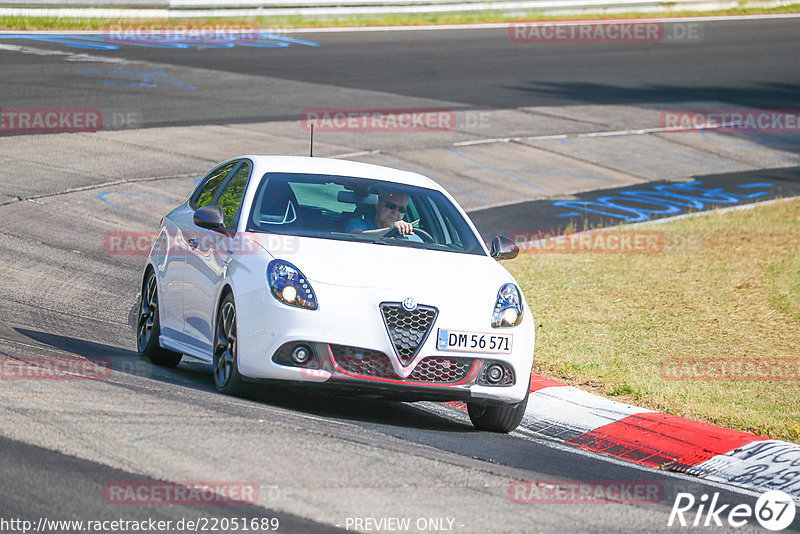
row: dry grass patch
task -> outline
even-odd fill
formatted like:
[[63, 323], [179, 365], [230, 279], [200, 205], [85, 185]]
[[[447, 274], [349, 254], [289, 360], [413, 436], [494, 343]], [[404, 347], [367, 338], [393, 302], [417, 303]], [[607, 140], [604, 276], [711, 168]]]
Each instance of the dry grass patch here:
[[[705, 215], [646, 228], [664, 232], [664, 251], [651, 254], [525, 254], [506, 264], [522, 285], [539, 326], [534, 371], [624, 401], [707, 422], [800, 443], [800, 251], [800, 200], [743, 210]], [[731, 375], [720, 376], [714, 367], [700, 367], [706, 371], [686, 379], [689, 361], [724, 358], [745, 367]], [[758, 380], [758, 376], [771, 373], [771, 378], [789, 378], [785, 380]], [[680, 380], [666, 369], [683, 369]]]

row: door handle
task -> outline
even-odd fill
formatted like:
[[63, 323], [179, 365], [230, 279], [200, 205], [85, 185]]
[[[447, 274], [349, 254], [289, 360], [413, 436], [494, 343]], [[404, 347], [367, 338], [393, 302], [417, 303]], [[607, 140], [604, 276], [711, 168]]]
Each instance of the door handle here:
[[198, 247], [199, 243], [198, 239], [193, 237], [194, 238], [189, 238], [187, 241], [188, 245], [193, 249]]

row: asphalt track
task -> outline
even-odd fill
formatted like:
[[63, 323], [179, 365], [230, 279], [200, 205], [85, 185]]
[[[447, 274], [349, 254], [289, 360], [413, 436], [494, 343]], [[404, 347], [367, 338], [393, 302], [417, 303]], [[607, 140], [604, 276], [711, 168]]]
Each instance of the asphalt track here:
[[[797, 108], [800, 91], [797, 53], [800, 43], [797, 18], [787, 20], [684, 23], [697, 26], [700, 40], [651, 43], [523, 43], [510, 40], [508, 29], [441, 31], [284, 34], [285, 38], [305, 41], [318, 46], [281, 41], [278, 48], [157, 48], [120, 44], [116, 50], [90, 49], [37, 40], [28, 42], [31, 46], [169, 66], [178, 70], [165, 73], [156, 68], [143, 69], [124, 64], [85, 68], [79, 62], [53, 68], [48, 57], [0, 55], [2, 72], [2, 107], [46, 101], [53, 107], [121, 107], [143, 111], [146, 125], [200, 124], [298, 119], [304, 108], [404, 107], [436, 102], [468, 109], [503, 109], [536, 106], [564, 106], [574, 104], [622, 104], [721, 101], [745, 107], [788, 109]], [[363, 90], [395, 95], [390, 102], [365, 100]], [[214, 74], [212, 90], [205, 86], [204, 73]], [[301, 83], [325, 85], [303, 90]], [[49, 75], [36, 70], [47, 64]], [[148, 84], [158, 86], [144, 92], [140, 89]], [[0, 38], [1, 43], [26, 41]], [[180, 68], [204, 70], [181, 72]]]
[[[0, 381], [0, 510], [2, 517], [30, 519], [193, 518], [204, 516], [278, 517], [285, 532], [322, 532], [346, 527], [349, 517], [453, 518], [456, 532], [664, 531], [676, 493], [720, 493], [720, 504], [755, 503], [755, 495], [726, 489], [687, 476], [644, 469], [564, 447], [522, 431], [508, 436], [475, 432], [461, 411], [432, 405], [377, 403], [297, 393], [283, 388], [256, 390], [242, 400], [216, 394], [207, 365], [187, 360], [176, 370], [158, 369], [135, 357], [131, 327], [142, 256], [110, 256], [101, 245], [107, 231], [152, 229], [169, 204], [183, 199], [200, 171], [214, 160], [214, 143], [234, 130], [194, 130], [182, 129], [156, 161], [149, 161], [145, 135], [135, 131], [109, 132], [119, 140], [107, 149], [108, 137], [87, 134], [1, 137], [2, 178], [0, 292], [4, 301], [0, 353], [8, 357], [71, 356], [108, 358], [114, 371], [106, 381]], [[720, 101], [745, 107], [798, 108], [800, 32], [796, 21], [770, 21], [756, 24], [733, 22], [705, 26], [703, 43], [648, 45], [539, 45], [510, 43], [506, 31], [322, 34], [298, 35], [321, 46], [154, 49], [123, 46], [116, 50], [75, 49], [60, 43], [0, 38], [0, 44], [23, 47], [0, 55], [2, 107], [87, 107], [141, 112], [145, 127], [284, 121], [296, 122], [302, 110], [311, 107], [380, 107], [447, 106], [495, 111], [536, 105], [557, 109], [577, 105], [669, 106], [689, 101]], [[108, 483], [167, 481], [251, 481], [261, 488], [258, 503], [220, 507], [119, 506], [105, 503], [102, 490]], [[509, 484], [515, 480], [657, 481], [665, 488], [662, 500], [653, 504], [518, 504], [509, 499]], [[531, 213], [531, 204], [506, 203], [474, 212], [489, 235], [520, 213]], [[770, 177], [786, 190], [779, 196], [796, 194], [796, 168], [784, 161]], [[758, 181], [765, 173], [749, 170], [735, 180], [719, 177], [723, 185]], [[564, 121], [545, 124], [533, 133], [564, 132]], [[542, 210], [538, 228], [549, 228], [558, 212]], [[124, 61], [119, 63], [86, 62], [83, 53]], [[634, 115], [625, 115], [623, 126], [636, 127]], [[790, 157], [796, 146], [789, 144], [780, 157]], [[755, 170], [765, 153], [748, 161]], [[190, 160], [188, 145], [199, 153]]]

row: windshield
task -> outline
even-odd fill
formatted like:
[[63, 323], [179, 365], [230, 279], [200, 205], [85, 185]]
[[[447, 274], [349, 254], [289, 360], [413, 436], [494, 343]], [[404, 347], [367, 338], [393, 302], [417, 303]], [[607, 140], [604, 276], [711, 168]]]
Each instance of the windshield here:
[[[263, 178], [255, 195], [248, 223], [248, 230], [280, 234], [423, 248], [461, 253], [484, 255], [480, 242], [460, 212], [441, 192], [435, 190], [361, 178], [313, 174], [267, 173]], [[395, 232], [386, 232], [391, 225], [387, 222], [386, 211], [392, 211], [395, 218], [410, 223], [414, 230], [412, 235], [402, 236]]]

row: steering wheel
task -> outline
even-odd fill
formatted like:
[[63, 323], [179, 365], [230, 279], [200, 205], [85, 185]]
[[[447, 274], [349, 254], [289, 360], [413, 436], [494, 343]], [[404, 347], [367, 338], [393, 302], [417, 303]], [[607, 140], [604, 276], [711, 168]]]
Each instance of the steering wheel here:
[[[423, 242], [431, 243], [435, 242], [431, 235], [425, 231], [418, 228], [414, 228], [414, 235], [419, 235]], [[407, 239], [408, 237], [399, 233], [399, 230], [395, 227], [391, 227], [386, 233], [383, 237], [394, 238], [400, 238]]]
[[419, 235], [423, 242], [431, 243], [435, 242], [431, 235], [427, 232], [421, 229], [415, 227], [414, 232], [415, 235]]

